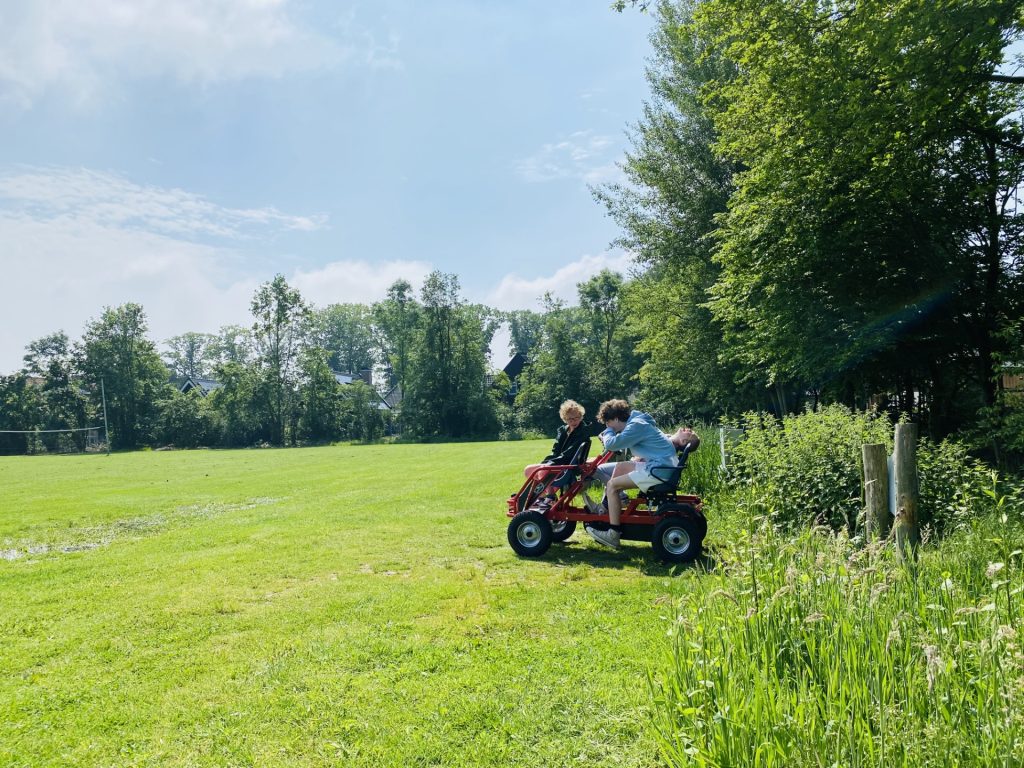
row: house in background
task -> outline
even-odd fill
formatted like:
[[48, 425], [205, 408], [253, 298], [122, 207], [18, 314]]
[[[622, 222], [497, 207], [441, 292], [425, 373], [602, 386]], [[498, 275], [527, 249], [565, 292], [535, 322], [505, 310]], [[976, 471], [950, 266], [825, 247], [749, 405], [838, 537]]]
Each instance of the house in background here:
[[187, 394], [194, 389], [199, 390], [200, 394], [204, 397], [214, 390], [221, 387], [221, 383], [211, 378], [189, 377], [182, 379], [172, 379], [172, 383], [176, 385], [179, 390], [182, 394]]
[[[502, 372], [506, 374], [510, 382], [509, 390], [505, 394], [505, 398], [510, 405], [514, 400], [519, 390], [519, 377], [528, 364], [527, 358], [517, 351], [503, 368]], [[488, 387], [493, 386], [496, 378], [496, 374], [489, 374], [486, 378], [486, 383]]]

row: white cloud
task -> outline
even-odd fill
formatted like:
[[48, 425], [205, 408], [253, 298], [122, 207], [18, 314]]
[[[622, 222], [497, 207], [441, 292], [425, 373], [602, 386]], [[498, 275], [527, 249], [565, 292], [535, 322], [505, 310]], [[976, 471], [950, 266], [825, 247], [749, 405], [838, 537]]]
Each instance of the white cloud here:
[[310, 231], [326, 225], [326, 216], [295, 216], [284, 214], [273, 208], [247, 209], [230, 209], [215, 204], [198, 195], [178, 189], [165, 189], [137, 184], [118, 175], [77, 168], [28, 168], [0, 174], [0, 201], [6, 201], [38, 218], [64, 219], [70, 217], [114, 228], [132, 228], [175, 236], [240, 238], [274, 229]]
[[119, 227], [76, 216], [47, 219], [20, 212], [0, 212], [0, 241], [5, 242], [3, 270], [7, 280], [0, 312], [0, 373], [18, 369], [26, 343], [61, 328], [73, 338], [79, 336], [88, 319], [98, 317], [104, 306], [115, 306], [131, 301], [142, 304], [150, 321], [151, 338], [159, 341], [187, 330], [215, 330], [223, 324], [246, 321], [247, 304], [257, 283], [255, 279], [231, 278], [229, 268], [238, 256], [232, 251], [156, 233]]
[[633, 265], [632, 254], [623, 252], [612, 254], [585, 255], [576, 261], [566, 265], [550, 275], [529, 279], [513, 274], [506, 275], [497, 287], [484, 301], [494, 307], [505, 310], [522, 309], [539, 310], [539, 298], [549, 292], [557, 298], [561, 298], [569, 304], [577, 303], [577, 284], [586, 280], [605, 269], [627, 274]]
[[521, 161], [516, 166], [516, 173], [527, 182], [540, 183], [564, 179], [579, 179], [591, 184], [615, 180], [621, 176], [621, 172], [610, 155], [615, 151], [615, 144], [609, 136], [594, 135], [591, 131], [579, 131], [558, 142], [546, 144], [532, 156]]
[[97, 317], [104, 307], [132, 301], [142, 304], [150, 321], [151, 337], [159, 341], [188, 330], [214, 331], [225, 323], [249, 323], [248, 303], [258, 283], [270, 277], [245, 268], [244, 246], [258, 236], [267, 237], [286, 230], [307, 230], [324, 225], [324, 216], [290, 216], [272, 208], [238, 209], [224, 208], [190, 192], [137, 185], [119, 176], [78, 169], [28, 169], [0, 176], [0, 238], [5, 282], [0, 308], [0, 374], [19, 368], [25, 344], [58, 328], [77, 338], [89, 318]]
[[254, 77], [280, 77], [291, 72], [312, 70], [346, 64], [372, 68], [395, 67], [398, 55], [394, 47], [383, 47], [358, 27], [343, 28], [336, 40], [302, 23], [299, 17], [300, 4], [294, 0], [6, 0], [0, 10], [0, 102], [26, 109], [48, 89], [62, 89], [77, 103], [87, 103], [121, 80], [165, 76], [184, 82], [205, 85]]
[[408, 281], [417, 293], [433, 267], [428, 263], [417, 261], [393, 261], [382, 263], [373, 263], [361, 260], [345, 260], [330, 263], [320, 268], [307, 271], [299, 269], [289, 283], [300, 291], [305, 299], [320, 306], [336, 303], [358, 303], [369, 304], [384, 298], [387, 290], [396, 280], [403, 279]]

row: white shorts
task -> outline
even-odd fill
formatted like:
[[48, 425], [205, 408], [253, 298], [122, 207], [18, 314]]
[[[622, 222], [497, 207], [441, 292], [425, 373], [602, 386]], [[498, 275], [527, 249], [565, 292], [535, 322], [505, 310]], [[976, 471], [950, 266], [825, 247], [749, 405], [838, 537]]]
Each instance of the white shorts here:
[[650, 469], [651, 465], [645, 461], [636, 461], [636, 467], [628, 476], [630, 479], [640, 490], [645, 492], [652, 487], [660, 484], [666, 482], [665, 477], [669, 474], [668, 469], [678, 467], [678, 462], [677, 458], [673, 456], [670, 460], [659, 460], [654, 467], [662, 477], [657, 477], [651, 474]]

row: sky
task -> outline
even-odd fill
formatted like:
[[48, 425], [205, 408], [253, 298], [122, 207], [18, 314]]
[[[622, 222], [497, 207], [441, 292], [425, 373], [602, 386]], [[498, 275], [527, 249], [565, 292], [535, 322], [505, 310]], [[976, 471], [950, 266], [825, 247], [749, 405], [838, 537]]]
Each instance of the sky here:
[[[28, 342], [60, 329], [74, 339], [108, 306], [141, 303], [155, 343], [188, 331], [215, 332], [225, 324], [250, 324], [249, 302], [256, 287], [280, 272], [313, 305], [377, 301], [399, 277], [418, 287], [433, 269], [459, 275], [464, 299], [506, 309], [539, 309], [538, 297], [548, 291], [573, 302], [577, 283], [605, 268], [629, 272], [630, 255], [611, 246], [619, 231], [592, 196], [592, 187], [621, 180], [619, 165], [649, 92], [644, 76], [653, 19], [634, 10], [616, 14], [607, 0], [462, 0], [343, 2], [324, 0], [2, 0], [0, 9], [0, 374], [17, 370]], [[499, 366], [508, 358], [500, 338], [491, 354]]]

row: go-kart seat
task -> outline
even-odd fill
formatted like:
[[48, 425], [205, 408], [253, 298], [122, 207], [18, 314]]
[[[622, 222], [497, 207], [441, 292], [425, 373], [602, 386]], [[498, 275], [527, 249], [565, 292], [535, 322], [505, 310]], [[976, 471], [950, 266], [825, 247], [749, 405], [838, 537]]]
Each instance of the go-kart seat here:
[[691, 444], [687, 443], [677, 451], [679, 463], [675, 468], [667, 465], [649, 467], [649, 471], [651, 475], [662, 481], [641, 494], [649, 499], [665, 496], [674, 493], [678, 488], [682, 473], [692, 448]]
[[574, 466], [572, 469], [568, 469], [562, 472], [553, 480], [549, 484], [550, 488], [565, 489], [579, 478], [580, 468], [587, 460], [591, 446], [591, 441], [588, 437], [577, 449], [572, 458], [568, 463]]

